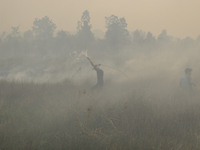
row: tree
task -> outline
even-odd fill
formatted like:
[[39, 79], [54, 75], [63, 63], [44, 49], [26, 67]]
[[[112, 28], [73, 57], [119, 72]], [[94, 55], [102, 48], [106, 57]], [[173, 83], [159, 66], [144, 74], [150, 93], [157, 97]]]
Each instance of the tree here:
[[80, 48], [84, 49], [88, 49], [90, 47], [91, 43], [95, 41], [95, 38], [92, 32], [91, 31], [92, 25], [90, 23], [90, 17], [89, 12], [90, 11], [86, 10], [82, 13], [81, 20], [82, 21], [78, 21], [77, 25], [77, 29], [78, 31], [76, 36], [77, 36], [78, 41]]
[[19, 29], [20, 25], [16, 27], [11, 27], [12, 29], [12, 33], [10, 34], [14, 37], [19, 37], [20, 35]]
[[35, 40], [36, 40], [34, 45], [35, 49], [34, 48], [35, 53], [36, 53], [41, 57], [46, 57], [48, 55], [52, 55], [54, 52], [53, 46], [54, 44], [54, 40], [53, 35], [56, 28], [56, 25], [50, 20], [48, 16], [46, 16], [41, 19], [37, 19], [37, 18], [34, 20], [32, 29], [35, 34]]
[[90, 17], [89, 12], [90, 11], [86, 10], [82, 13], [81, 20], [82, 21], [78, 21], [77, 25], [78, 23], [77, 30], [79, 31], [84, 30], [88, 30], [89, 32], [92, 27], [90, 23]]
[[157, 40], [159, 41], [157, 42], [169, 42], [170, 38], [167, 34], [167, 30], [163, 29], [160, 35], [159, 35]]
[[137, 30], [132, 33], [132, 40], [134, 44], [142, 44], [144, 42], [145, 36], [146, 36], [144, 31], [140, 30], [137, 29]]
[[118, 18], [118, 16], [112, 15], [109, 17], [105, 17], [106, 26], [107, 30], [105, 35], [106, 41], [107, 39], [109, 43], [113, 46], [115, 46], [119, 44], [125, 44], [130, 41], [129, 31], [127, 29], [127, 25], [126, 21], [124, 17], [122, 18]]
[[72, 45], [71, 47], [72, 43], [72, 40], [73, 36], [69, 34], [69, 32], [62, 30], [58, 32], [56, 37], [55, 40], [55, 46], [57, 50], [58, 51], [64, 53], [62, 54], [66, 54], [66, 52], [70, 52], [71, 49], [72, 51]]
[[144, 41], [147, 43], [151, 44], [155, 44], [156, 43], [156, 39], [151, 32], [148, 32], [146, 37]]
[[11, 34], [10, 34], [6, 37], [4, 41], [6, 46], [7, 51], [3, 54], [7, 55], [7, 54], [11, 56], [17, 56], [22, 54], [20, 54], [22, 51], [22, 46], [21, 41], [22, 43], [22, 38], [20, 34], [19, 29], [20, 26], [16, 26], [18, 27], [11, 27], [12, 29]]
[[0, 43], [1, 45], [4, 41], [5, 36], [6, 32], [4, 31], [0, 37]]
[[194, 46], [194, 41], [195, 43], [194, 39], [188, 36], [187, 37], [181, 40], [183, 48], [186, 49], [184, 48], [189, 48], [193, 46]]
[[35, 32], [36, 38], [37, 38], [41, 40], [48, 39], [53, 37], [53, 34], [56, 28], [56, 25], [51, 21], [53, 20], [50, 20], [48, 16], [46, 16], [41, 19], [37, 19], [37, 17], [33, 23], [33, 27], [32, 27], [34, 34]]
[[34, 35], [32, 31], [33, 30], [29, 30], [24, 32], [24, 37], [23, 35], [24, 40], [29, 41], [29, 42], [33, 41], [34, 37]]
[[144, 44], [146, 52], [151, 52], [151, 51], [156, 49], [156, 39], [151, 32], [148, 32], [145, 39], [144, 40]]
[[196, 40], [199, 42], [200, 42], [200, 35], [199, 35]]
[[24, 53], [26, 56], [31, 55], [34, 53], [34, 45], [35, 47], [34, 42], [34, 34], [32, 30], [28, 30], [24, 32], [23, 39], [23, 45], [22, 50], [23, 48]]

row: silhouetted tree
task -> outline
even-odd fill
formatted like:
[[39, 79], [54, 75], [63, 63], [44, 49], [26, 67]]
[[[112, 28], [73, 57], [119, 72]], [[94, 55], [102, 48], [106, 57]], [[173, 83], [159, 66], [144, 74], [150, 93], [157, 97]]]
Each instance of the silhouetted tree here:
[[145, 36], [145, 32], [141, 30], [138, 30], [138, 29], [132, 33], [132, 42], [135, 44], [142, 44], [144, 42]]
[[157, 39], [157, 43], [158, 47], [161, 47], [159, 48], [164, 47], [166, 48], [167, 47], [169, 48], [167, 49], [172, 48], [173, 48], [173, 46], [175, 43], [176, 39], [174, 37], [167, 35], [167, 31], [165, 29], [163, 30], [162, 31], [160, 35], [159, 35]]
[[109, 17], [105, 17], [106, 26], [107, 30], [105, 36], [106, 40], [112, 45], [110, 46], [117, 46], [121, 44], [128, 44], [126, 43], [130, 42], [129, 30], [128, 32], [127, 28], [127, 24], [126, 21], [124, 17], [122, 18], [118, 18], [118, 16], [112, 15]]
[[156, 49], [156, 39], [151, 32], [148, 32], [145, 39], [144, 40], [144, 44], [146, 52], [151, 52], [151, 51]]
[[32, 26], [33, 31], [35, 34], [35, 41], [36, 39], [35, 46], [35, 50], [38, 55], [38, 56], [45, 57], [46, 57], [48, 53], [50, 55], [54, 54], [54, 48], [53, 50], [54, 40], [53, 35], [56, 28], [56, 25], [50, 20], [48, 16], [46, 16], [41, 19], [37, 19], [37, 17], [33, 23], [33, 28]]
[[30, 30], [26, 31], [25, 31], [23, 36], [24, 40], [29, 41], [29, 42], [33, 41], [34, 37], [34, 35], [32, 31]]
[[12, 33], [10, 34], [14, 37], [19, 37], [20, 36], [19, 27], [21, 26], [16, 26], [18, 27], [11, 27], [12, 29]]
[[167, 31], [164, 29], [163, 29], [160, 35], [159, 35], [157, 40], [159, 41], [157, 42], [168, 42], [170, 38], [169, 37], [167, 34]]
[[76, 36], [77, 36], [78, 43], [80, 48], [83, 49], [88, 49], [90, 47], [91, 43], [95, 41], [95, 38], [92, 32], [91, 31], [92, 25], [90, 23], [90, 18], [89, 11], [87, 10], [85, 10], [82, 15], [81, 17], [81, 21], [78, 21], [77, 25], [77, 29], [78, 31]]
[[1, 35], [0, 40], [1, 38], [1, 43], [5, 42], [4, 41], [5, 36], [6, 32], [4, 31]]
[[35, 45], [34, 40], [34, 34], [32, 30], [27, 30], [29, 31], [25, 31], [23, 37], [23, 44], [22, 42], [23, 46], [22, 48], [24, 49], [24, 54], [27, 56], [33, 54], [34, 56], [33, 52], [34, 54], [34, 43]]
[[71, 35], [66, 31], [62, 30], [58, 32], [56, 38], [55, 37], [56, 44], [55, 42], [55, 47], [57, 50], [58, 51], [62, 53], [66, 54], [66, 52], [70, 52], [70, 51], [72, 48], [72, 35]]
[[182, 44], [180, 45], [184, 46], [182, 48], [184, 49], [192, 47], [194, 47], [195, 43], [194, 45], [195, 42], [194, 39], [188, 36], [182, 40], [181, 41]]
[[144, 40], [145, 42], [151, 44], [155, 44], [156, 43], [156, 39], [151, 32], [148, 32], [146, 38]]
[[11, 34], [10, 34], [5, 38], [4, 49], [6, 49], [6, 51], [4, 51], [6, 55], [9, 54], [11, 56], [20, 56], [20, 52], [22, 52], [22, 46], [21, 41], [22, 43], [22, 38], [20, 34], [19, 29], [20, 26], [16, 26], [18, 27], [11, 27], [12, 29]]
[[200, 42], [200, 35], [199, 35], [196, 40], [199, 42]]
[[37, 17], [33, 23], [33, 27], [32, 27], [34, 34], [35, 32], [36, 38], [37, 38], [41, 40], [48, 39], [53, 37], [53, 34], [56, 28], [56, 25], [51, 21], [53, 20], [50, 20], [48, 16], [46, 16], [41, 19], [37, 19]]

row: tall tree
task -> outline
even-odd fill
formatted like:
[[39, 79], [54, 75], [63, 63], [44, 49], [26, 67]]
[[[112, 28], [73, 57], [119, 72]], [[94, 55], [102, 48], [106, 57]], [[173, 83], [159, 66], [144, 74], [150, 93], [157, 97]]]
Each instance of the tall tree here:
[[48, 39], [53, 37], [53, 34], [56, 28], [56, 25], [51, 21], [53, 20], [50, 20], [48, 16], [46, 16], [41, 19], [36, 18], [34, 22], [33, 23], [33, 27], [32, 27], [34, 34], [35, 32], [36, 38], [37, 38], [41, 40]]
[[12, 29], [11, 33], [6, 37], [4, 41], [5, 41], [6, 48], [5, 46], [6, 50], [7, 49], [4, 53], [6, 57], [6, 55], [9, 56], [7, 55], [14, 56], [19, 56], [21, 51], [22, 51], [22, 46], [21, 44], [22, 38], [20, 34], [19, 29], [20, 26], [16, 26], [18, 27], [11, 27]]
[[107, 39], [109, 43], [113, 46], [120, 44], [124, 44], [130, 41], [129, 31], [127, 29], [127, 25], [126, 21], [124, 17], [122, 18], [118, 18], [118, 16], [112, 15], [109, 17], [105, 17], [106, 26], [107, 30], [105, 35], [106, 41]]
[[72, 49], [72, 43], [73, 35], [70, 35], [69, 32], [62, 30], [60, 32], [59, 30], [55, 39], [55, 45], [54, 45], [57, 50], [58, 51], [62, 53], [62, 54], [66, 54], [66, 52], [70, 52]]
[[77, 26], [77, 31], [78, 29], [77, 35], [78, 41], [80, 48], [84, 49], [88, 49], [90, 46], [93, 41], [94, 43], [95, 38], [92, 32], [91, 31], [92, 25], [90, 23], [90, 17], [89, 12], [90, 11], [86, 10], [82, 13], [81, 20], [82, 21], [78, 21]]

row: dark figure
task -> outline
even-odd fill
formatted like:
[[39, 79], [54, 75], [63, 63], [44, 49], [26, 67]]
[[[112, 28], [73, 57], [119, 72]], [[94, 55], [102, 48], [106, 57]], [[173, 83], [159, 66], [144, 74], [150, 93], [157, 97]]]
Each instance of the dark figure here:
[[191, 75], [192, 71], [192, 69], [188, 68], [186, 68], [185, 71], [185, 75], [181, 78], [180, 83], [180, 88], [181, 86], [184, 90], [188, 91], [192, 91], [192, 87], [195, 86], [196, 86], [192, 81]]
[[90, 61], [90, 62], [93, 67], [93, 71], [94, 69], [97, 73], [97, 84], [90, 89], [93, 90], [98, 89], [102, 90], [104, 82], [103, 81], [103, 77], [104, 73], [102, 69], [99, 68], [99, 67], [101, 64], [96, 65], [91, 61], [89, 57], [86, 58]]

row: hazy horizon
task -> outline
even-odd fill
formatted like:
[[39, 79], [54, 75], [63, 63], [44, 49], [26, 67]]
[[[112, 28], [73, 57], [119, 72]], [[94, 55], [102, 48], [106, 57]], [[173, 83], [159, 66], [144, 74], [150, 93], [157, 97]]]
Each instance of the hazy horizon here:
[[79, 0], [71, 1], [67, 0], [62, 0], [58, 1], [54, 0], [45, 0], [41, 1], [37, 0], [31, 0], [27, 1], [23, 0], [0, 0], [0, 9], [1, 17], [0, 15], [1, 25], [0, 32], [7, 31], [5, 32], [10, 32], [12, 26], [20, 26], [20, 31], [26, 31], [32, 28], [33, 22], [35, 18], [41, 18], [47, 15], [57, 26], [57, 30], [75, 31], [77, 26], [77, 21], [79, 21], [84, 10], [89, 10], [91, 18], [92, 30], [100, 29], [104, 32], [106, 31], [105, 24], [105, 17], [113, 14], [119, 17], [124, 17], [128, 25], [127, 29], [130, 31], [133, 31], [137, 29], [147, 32], [149, 31], [153, 33], [153, 35], [157, 36], [161, 33], [163, 29], [167, 30], [168, 34], [178, 38], [184, 38], [188, 36], [193, 38], [197, 38], [200, 34], [200, 22], [198, 18], [200, 12], [199, 8], [200, 4], [200, 1], [194, 0], [186, 1], [188, 0], [170, 0], [166, 1], [154, 0], [149, 1], [147, 0], [138, 0], [134, 1], [126, 0], [100, 0], [102, 1], [94, 0], [87, 0], [83, 1]]
[[[200, 53], [200, 22], [198, 17], [200, 13], [200, 1], [194, 0], [108, 0], [58, 0], [0, 0], [1, 25], [0, 30], [0, 113], [0, 150], [18, 150], [37, 149], [48, 150], [52, 149], [61, 150], [65, 149], [98, 150], [122, 149], [131, 150], [135, 149], [140, 150], [146, 149], [159, 150], [179, 149], [184, 150], [199, 149], [200, 145], [200, 100], [200, 71], [199, 67], [200, 61], [199, 57]], [[191, 68], [193, 73], [185, 73], [185, 68]]]

